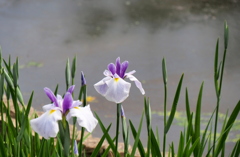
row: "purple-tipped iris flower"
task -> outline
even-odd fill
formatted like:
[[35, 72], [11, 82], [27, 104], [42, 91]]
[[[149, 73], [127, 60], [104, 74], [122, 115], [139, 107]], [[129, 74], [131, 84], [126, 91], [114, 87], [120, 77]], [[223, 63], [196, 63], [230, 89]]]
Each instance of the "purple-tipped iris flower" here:
[[72, 93], [74, 89], [75, 86], [71, 86], [66, 93], [63, 99], [61, 95], [59, 95], [55, 96], [53, 92], [48, 88], [44, 88], [44, 90], [46, 94], [52, 102], [53, 103], [43, 106], [43, 110], [46, 112], [41, 115], [41, 116], [35, 119], [32, 119], [30, 122], [32, 129], [40, 135], [47, 139], [51, 137], [56, 137], [56, 136], [59, 131], [58, 121], [62, 119], [63, 115], [69, 121], [72, 117], [76, 117], [77, 119], [78, 124], [82, 127], [86, 128], [87, 132], [92, 132], [93, 130], [96, 126], [98, 122], [93, 115], [90, 108], [90, 104], [85, 107], [81, 107], [79, 106], [83, 103], [78, 100], [74, 101], [72, 97]]
[[103, 74], [106, 76], [106, 77], [94, 85], [96, 91], [106, 98], [108, 100], [116, 103], [120, 103], [124, 101], [129, 95], [131, 84], [127, 82], [123, 79], [127, 78], [131, 79], [130, 80], [135, 82], [135, 84], [139, 89], [140, 91], [144, 96], [145, 92], [140, 81], [135, 77], [131, 74], [133, 74], [137, 71], [134, 70], [127, 73], [126, 72], [126, 71], [128, 67], [128, 61], [124, 61], [123, 63], [120, 62], [120, 58], [119, 56], [116, 60], [116, 64], [110, 63], [108, 66], [108, 70], [105, 70]]

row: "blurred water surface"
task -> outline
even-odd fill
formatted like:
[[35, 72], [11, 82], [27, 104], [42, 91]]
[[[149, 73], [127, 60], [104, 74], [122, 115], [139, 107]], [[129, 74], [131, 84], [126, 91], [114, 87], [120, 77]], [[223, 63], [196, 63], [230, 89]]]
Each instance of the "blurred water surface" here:
[[[3, 56], [6, 60], [10, 54], [14, 60], [18, 56], [21, 65], [20, 74], [20, 86], [25, 98], [29, 97], [32, 90], [35, 91], [33, 107], [40, 110], [43, 105], [50, 102], [43, 92], [43, 87], [48, 87], [53, 90], [58, 83], [60, 95], [65, 92], [65, 80], [64, 71], [67, 58], [71, 59], [77, 54], [78, 68], [77, 77], [75, 81], [77, 94], [80, 86], [80, 71], [84, 71], [87, 81], [89, 95], [96, 97], [97, 102], [90, 103], [92, 110], [98, 113], [105, 123], [115, 122], [115, 115], [116, 105], [109, 102], [94, 90], [93, 84], [103, 78], [103, 72], [109, 62], [114, 62], [119, 55], [122, 61], [126, 60], [130, 61], [129, 70], [136, 70], [135, 76], [141, 81], [146, 92], [146, 96], [150, 98], [152, 110], [157, 111], [162, 111], [164, 94], [161, 67], [161, 58], [166, 57], [168, 73], [168, 105], [170, 109], [178, 82], [182, 73], [185, 74], [178, 110], [184, 112], [184, 89], [188, 87], [191, 107], [194, 111], [200, 85], [204, 80], [203, 105], [203, 112], [213, 112], [216, 103], [213, 79], [213, 64], [216, 40], [220, 36], [220, 50], [223, 50], [223, 24], [226, 19], [230, 28], [229, 47], [226, 62], [220, 111], [226, 114], [227, 108], [231, 112], [239, 99], [240, 93], [240, 52], [240, 28], [240, 6], [238, 1], [201, 1], [179, 0], [173, 1], [149, 0], [114, 1], [108, 0], [19, 0], [0, 0], [0, 43], [3, 52]], [[133, 83], [130, 96], [123, 104], [127, 116], [137, 125], [143, 109], [143, 97]], [[160, 117], [153, 116], [153, 124], [158, 126], [161, 134], [164, 120]], [[175, 142], [178, 138], [176, 131], [182, 128], [178, 126], [174, 126], [173, 133], [170, 129], [169, 134], [175, 134], [167, 139]], [[98, 128], [92, 133], [96, 136], [102, 136], [101, 130]]]

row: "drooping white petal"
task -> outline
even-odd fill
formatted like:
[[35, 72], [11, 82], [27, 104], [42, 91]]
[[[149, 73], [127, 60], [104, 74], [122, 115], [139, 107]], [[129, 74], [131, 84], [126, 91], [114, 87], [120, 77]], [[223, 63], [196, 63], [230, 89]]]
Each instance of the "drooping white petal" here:
[[94, 117], [92, 112], [90, 108], [90, 105], [88, 105], [84, 107], [75, 107], [70, 109], [68, 115], [67, 113], [66, 119], [69, 121], [71, 117], [77, 117], [77, 121], [80, 126], [86, 128], [86, 129], [88, 132], [92, 132], [93, 130], [96, 126], [98, 122], [96, 118]]
[[108, 87], [106, 83], [108, 81], [112, 79], [111, 77], [106, 77], [104, 78], [100, 81], [98, 83], [94, 84], [94, 87], [98, 93], [104, 96], [106, 93], [108, 89]]
[[30, 124], [33, 130], [39, 134], [39, 135], [44, 137], [45, 139], [49, 139], [51, 137], [56, 137], [57, 134], [59, 130], [58, 122], [56, 121], [61, 120], [62, 120], [62, 113], [58, 110], [50, 110], [46, 112], [39, 117], [35, 119], [30, 120]]
[[103, 96], [108, 100], [116, 103], [120, 103], [124, 101], [129, 95], [131, 84], [125, 81], [121, 78], [112, 78], [112, 79], [106, 82], [107, 86], [107, 88], [106, 92]]
[[137, 89], [138, 87], [140, 91], [144, 96], [145, 92], [140, 81], [130, 73], [126, 73], [126, 77], [130, 79], [130, 80], [135, 82], [135, 84], [137, 87]]
[[102, 73], [107, 77], [110, 77], [114, 75], [108, 70], [106, 70]]

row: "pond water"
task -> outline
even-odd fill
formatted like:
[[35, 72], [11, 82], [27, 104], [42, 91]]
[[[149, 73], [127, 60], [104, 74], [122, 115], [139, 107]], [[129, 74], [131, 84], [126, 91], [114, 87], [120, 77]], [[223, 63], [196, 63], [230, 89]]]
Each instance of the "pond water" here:
[[[157, 112], [163, 110], [164, 93], [161, 66], [162, 57], [165, 57], [168, 71], [168, 105], [170, 109], [178, 82], [183, 72], [185, 74], [183, 84], [182, 92], [179, 103], [178, 111], [185, 111], [184, 96], [185, 87], [188, 87], [191, 108], [194, 112], [200, 86], [203, 80], [204, 84], [202, 111], [209, 113], [213, 112], [216, 102], [213, 80], [213, 64], [216, 40], [220, 37], [220, 52], [223, 53], [223, 24], [226, 19], [230, 28], [229, 47], [227, 55], [221, 101], [220, 111], [225, 114], [227, 110], [231, 111], [239, 100], [240, 92], [240, 52], [240, 28], [240, 6], [238, 1], [223, 2], [219, 1], [198, 1], [178, 0], [174, 1], [140, 0], [113, 1], [109, 0], [40, 0], [0, 0], [0, 43], [3, 52], [3, 56], [6, 60], [10, 54], [14, 60], [18, 56], [21, 65], [20, 74], [20, 86], [26, 102], [33, 89], [35, 93], [33, 107], [40, 111], [43, 105], [49, 102], [43, 91], [44, 86], [53, 89], [59, 84], [59, 93], [65, 93], [65, 65], [67, 58], [71, 59], [77, 54], [78, 69], [76, 82], [77, 90], [80, 86], [80, 71], [85, 71], [88, 87], [88, 94], [96, 98], [95, 102], [91, 103], [92, 110], [98, 113], [106, 125], [115, 121], [115, 115], [116, 105], [109, 102], [94, 90], [93, 84], [103, 78], [103, 72], [109, 62], [114, 62], [119, 55], [122, 61], [129, 60], [129, 70], [136, 70], [135, 76], [141, 81], [146, 92], [146, 96], [150, 98], [152, 110]], [[143, 108], [143, 97], [133, 83], [130, 96], [123, 104], [127, 118], [131, 119], [137, 127]], [[175, 125], [169, 133], [175, 136], [169, 136], [168, 141], [179, 141], [175, 130], [182, 130], [181, 126]], [[160, 134], [162, 134], [163, 118], [158, 116], [154, 115], [153, 124], [159, 127]], [[92, 135], [96, 136], [102, 136], [101, 130], [98, 126]], [[233, 147], [230, 142], [228, 148]], [[116, 132], [113, 126], [112, 133]]]

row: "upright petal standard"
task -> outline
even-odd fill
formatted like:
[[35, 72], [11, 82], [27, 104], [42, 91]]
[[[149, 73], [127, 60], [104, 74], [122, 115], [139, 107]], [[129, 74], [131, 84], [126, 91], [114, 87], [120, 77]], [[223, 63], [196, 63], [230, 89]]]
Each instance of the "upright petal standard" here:
[[66, 93], [63, 99], [61, 95], [59, 95], [55, 96], [52, 91], [48, 88], [44, 88], [44, 90], [46, 94], [52, 102], [52, 104], [50, 104], [43, 106], [44, 113], [39, 117], [30, 121], [31, 126], [33, 130], [46, 139], [48, 139], [51, 137], [56, 137], [59, 130], [58, 121], [64, 119], [61, 117], [66, 116], [67, 121], [70, 121], [71, 117], [77, 117], [77, 121], [78, 123], [81, 127], [85, 127], [87, 131], [92, 132], [93, 130], [96, 126], [98, 122], [91, 112], [90, 105], [89, 105], [85, 107], [79, 107], [82, 103], [78, 100], [74, 101], [72, 97], [72, 93], [74, 89], [74, 86], [71, 86]]
[[127, 78], [131, 79], [130, 80], [135, 82], [135, 84], [139, 89], [140, 91], [144, 96], [145, 92], [143, 88], [141, 83], [137, 78], [132, 75], [133, 74], [135, 73], [135, 70], [130, 72], [126, 73], [126, 71], [128, 67], [128, 61], [124, 61], [122, 64], [120, 61], [120, 57], [117, 57], [115, 65], [114, 63], [110, 63], [108, 66], [108, 70], [105, 70], [103, 74], [107, 76], [93, 86], [95, 87], [95, 88], [97, 92], [103, 96], [108, 100], [116, 103], [120, 103], [124, 101], [129, 95], [131, 84], [127, 82], [123, 79]]

